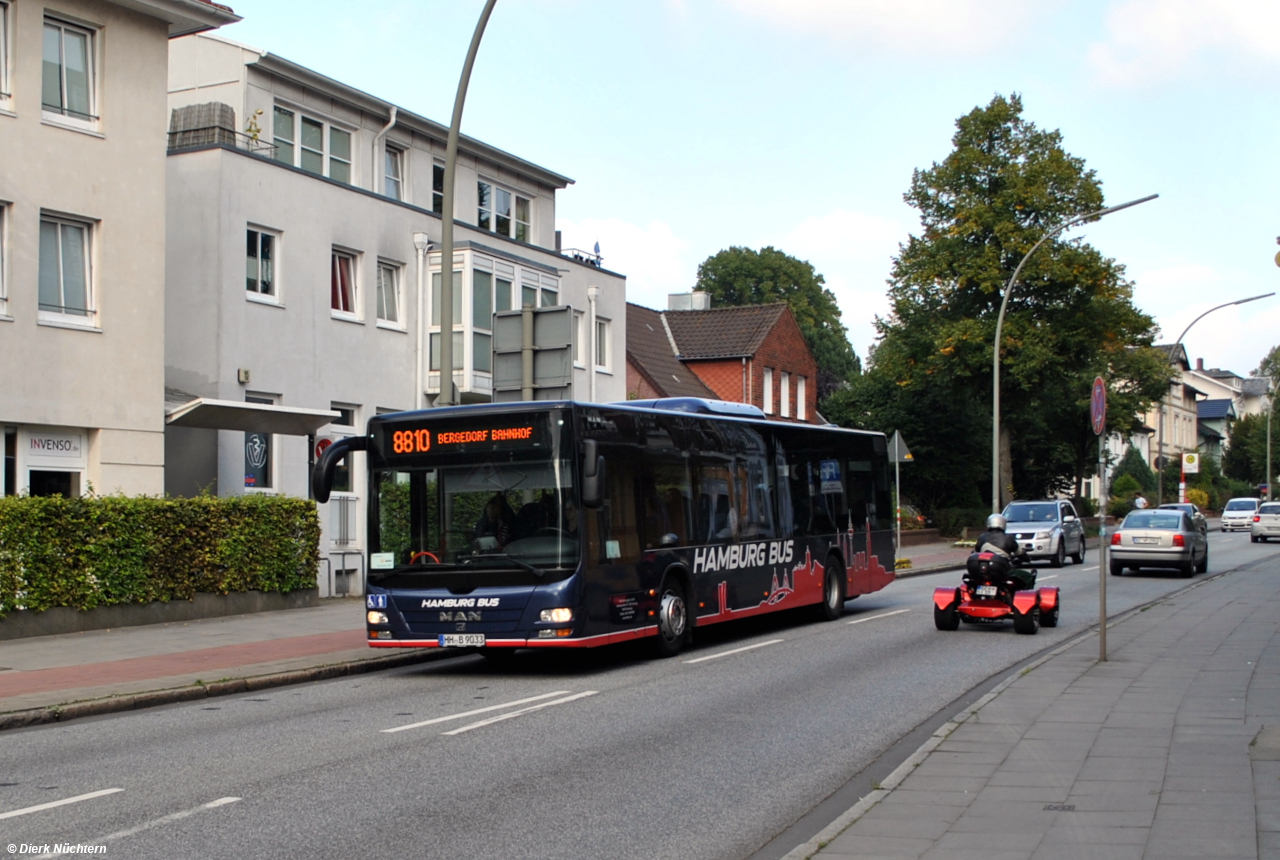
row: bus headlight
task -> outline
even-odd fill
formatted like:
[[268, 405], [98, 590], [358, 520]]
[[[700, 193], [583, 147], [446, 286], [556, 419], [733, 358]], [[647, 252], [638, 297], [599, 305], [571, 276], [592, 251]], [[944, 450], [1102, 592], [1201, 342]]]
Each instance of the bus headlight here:
[[562, 607], [541, 610], [539, 621], [545, 623], [567, 623], [573, 621], [573, 613], [572, 608]]
[[371, 625], [384, 625], [389, 623], [388, 616], [383, 612], [371, 610], [367, 612], [367, 623]]

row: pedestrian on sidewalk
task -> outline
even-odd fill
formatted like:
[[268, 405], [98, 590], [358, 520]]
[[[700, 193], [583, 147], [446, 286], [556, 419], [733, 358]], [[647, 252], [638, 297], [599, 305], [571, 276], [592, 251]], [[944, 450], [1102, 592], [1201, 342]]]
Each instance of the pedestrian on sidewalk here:
[[1134, 508], [1140, 510], [1148, 507], [1148, 501], [1140, 494], [1135, 497], [1133, 502]]

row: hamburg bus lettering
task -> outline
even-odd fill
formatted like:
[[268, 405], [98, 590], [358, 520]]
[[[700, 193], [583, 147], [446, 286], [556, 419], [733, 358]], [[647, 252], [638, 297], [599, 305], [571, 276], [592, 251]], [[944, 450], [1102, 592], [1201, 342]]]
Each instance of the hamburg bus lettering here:
[[789, 563], [794, 557], [794, 540], [786, 541], [773, 541], [698, 548], [694, 551], [694, 573], [737, 569]]
[[420, 608], [424, 609], [463, 608], [495, 608], [499, 606], [499, 598], [441, 598], [423, 599]]

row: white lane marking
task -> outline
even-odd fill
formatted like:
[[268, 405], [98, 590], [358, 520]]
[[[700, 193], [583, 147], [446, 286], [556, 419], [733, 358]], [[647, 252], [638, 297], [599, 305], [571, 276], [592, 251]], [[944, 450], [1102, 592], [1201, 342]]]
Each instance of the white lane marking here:
[[[190, 809], [170, 814], [128, 829], [115, 832], [96, 839], [86, 840], [83, 844], [101, 844], [129, 837], [161, 825], [183, 819], [204, 810], [216, 808], [240, 801], [240, 797], [224, 797]], [[45, 858], [64, 855], [57, 852], [52, 852], [35, 856], [40, 860]]]
[[412, 724], [381, 730], [382, 733], [393, 733], [435, 724], [469, 717], [498, 710], [567, 694], [570, 691], [555, 691], [549, 693], [473, 710], [453, 715], [436, 718]]
[[1037, 581], [1044, 581], [1049, 580], [1055, 578], [1059, 576], [1059, 574], [1047, 575], [1049, 576], [1038, 577]]
[[1099, 566], [1097, 565], [1092, 566], [1080, 568], [1080, 571], [1083, 572], [1097, 570]]
[[96, 798], [124, 791], [124, 788], [112, 788], [63, 799], [0, 814], [0, 820], [16, 817], [45, 810]]
[[452, 736], [509, 719], [524, 715], [548, 707], [566, 703], [596, 695], [599, 691], [587, 691], [559, 699], [530, 706], [517, 711], [506, 713], [440, 734]]
[[686, 665], [690, 665], [731, 655], [786, 641], [782, 639], [774, 639], [710, 655], [683, 661]]
[[864, 622], [892, 616], [911, 611], [910, 609], [903, 609], [877, 615], [855, 619], [847, 623], [850, 624], [856, 624]]

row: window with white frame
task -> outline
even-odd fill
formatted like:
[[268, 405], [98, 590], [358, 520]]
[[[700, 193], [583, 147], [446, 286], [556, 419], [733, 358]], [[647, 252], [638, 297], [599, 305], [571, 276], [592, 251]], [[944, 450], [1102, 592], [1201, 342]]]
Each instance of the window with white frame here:
[[[464, 339], [462, 309], [462, 272], [456, 269], [452, 274], [451, 321], [454, 329], [452, 333], [452, 370], [461, 370], [464, 366]], [[431, 276], [431, 324], [439, 330], [441, 319], [441, 272], [434, 272]], [[429, 335], [429, 370], [439, 371], [441, 366], [441, 347], [440, 334], [438, 330]]]
[[[331, 421], [330, 430], [331, 435], [344, 437], [356, 435], [357, 406], [348, 404], [332, 403], [330, 409], [339, 413], [339, 417]], [[333, 493], [353, 493], [351, 461], [353, 457], [349, 455], [341, 460], [335, 469], [334, 479], [332, 489]]]
[[610, 370], [610, 341], [611, 328], [609, 320], [597, 318], [596, 325], [595, 362], [597, 369]]
[[7, 222], [8, 210], [6, 204], [0, 202], [0, 316], [7, 315], [7, 281], [6, 277], [7, 267]]
[[8, 38], [10, 25], [9, 14], [9, 3], [4, 0], [0, 0], [0, 102], [7, 102], [11, 94], [9, 83], [8, 54]]
[[402, 150], [389, 145], [385, 147], [384, 162], [384, 195], [396, 200], [403, 200], [403, 178], [404, 154]]
[[801, 420], [807, 420], [806, 397], [806, 377], [798, 375], [796, 389], [796, 417]]
[[246, 231], [246, 292], [265, 297], [276, 298], [275, 262], [277, 258], [277, 247], [278, 235], [273, 232], [250, 227]]
[[403, 326], [402, 313], [403, 304], [401, 291], [402, 277], [402, 266], [386, 261], [379, 261], [377, 271], [377, 314], [379, 320], [399, 327]]
[[433, 183], [432, 210], [438, 214], [443, 213], [444, 175], [445, 171], [444, 166], [439, 164], [433, 164]]
[[475, 371], [492, 372], [492, 336], [494, 305], [493, 286], [493, 275], [489, 272], [473, 270], [472, 280], [473, 317], [472, 322], [473, 334], [473, 365]]
[[482, 180], [477, 182], [478, 198], [477, 227], [523, 242], [529, 242], [531, 237], [531, 202], [529, 198]]
[[355, 255], [345, 251], [334, 249], [331, 254], [331, 311], [336, 316], [357, 317], [357, 285], [356, 278], [357, 268]]
[[574, 336], [573, 345], [573, 362], [576, 367], [585, 367], [585, 362], [583, 356], [585, 348], [585, 323], [586, 317], [584, 313], [580, 311], [573, 311]]
[[773, 413], [773, 370], [769, 367], [763, 368], [763, 410], [766, 415]]
[[350, 132], [319, 119], [300, 114], [293, 110], [276, 105], [273, 114], [273, 142], [276, 148], [276, 159], [307, 171], [345, 183], [351, 183], [352, 137]]
[[790, 374], [786, 371], [781, 372], [780, 389], [780, 413], [781, 417], [790, 417]]
[[42, 107], [44, 111], [75, 120], [93, 122], [97, 121], [94, 64], [94, 31], [52, 18], [45, 18], [43, 33]]
[[85, 321], [94, 315], [91, 254], [91, 237], [92, 227], [89, 223], [76, 221], [50, 215], [41, 215], [40, 227], [38, 307], [42, 313], [70, 316]]
[[508, 278], [504, 278], [500, 276], [495, 276], [495, 310], [500, 312], [505, 311], [514, 310], [512, 294], [513, 282]]

